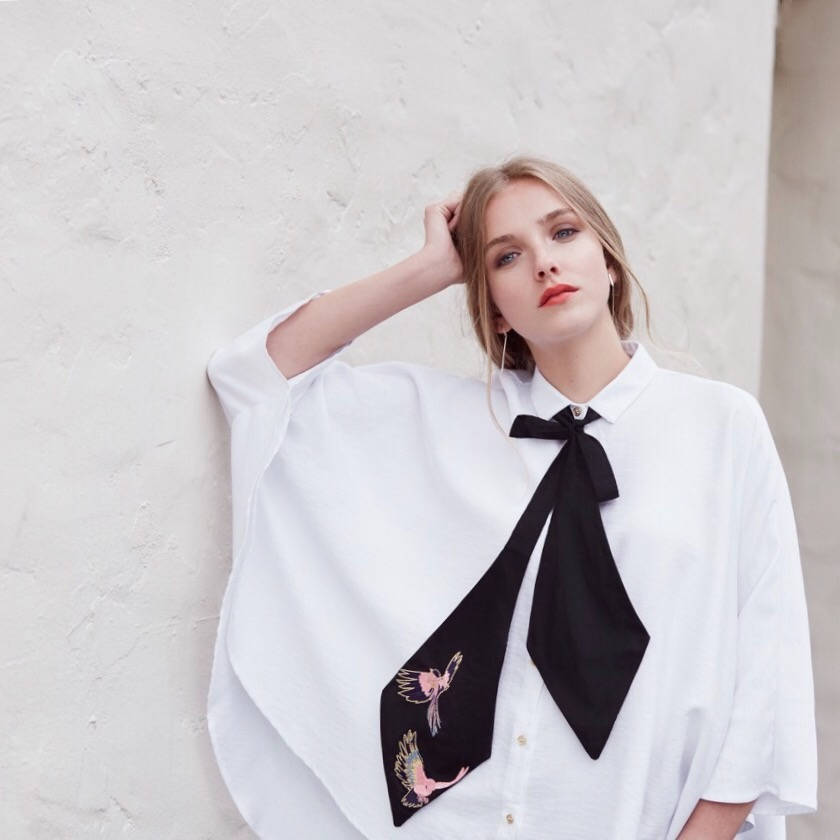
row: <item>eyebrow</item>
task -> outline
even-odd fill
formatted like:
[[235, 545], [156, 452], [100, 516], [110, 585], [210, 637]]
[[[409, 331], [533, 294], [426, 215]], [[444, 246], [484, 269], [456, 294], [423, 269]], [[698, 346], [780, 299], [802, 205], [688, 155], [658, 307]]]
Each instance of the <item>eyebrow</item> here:
[[[559, 216], [572, 215], [576, 215], [575, 211], [569, 207], [562, 207], [551, 211], [536, 221], [539, 224], [545, 224], [550, 221]], [[514, 236], [510, 234], [506, 234], [495, 238], [485, 245], [485, 253], [493, 246], [500, 243], [513, 240]]]

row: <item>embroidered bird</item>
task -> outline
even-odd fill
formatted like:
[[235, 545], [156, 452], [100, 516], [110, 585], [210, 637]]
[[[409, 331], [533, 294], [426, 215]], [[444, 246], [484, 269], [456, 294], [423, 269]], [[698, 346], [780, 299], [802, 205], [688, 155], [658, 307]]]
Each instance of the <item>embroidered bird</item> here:
[[442, 693], [449, 689], [452, 680], [463, 659], [461, 652], [456, 652], [451, 658], [443, 674], [435, 667], [427, 671], [400, 669], [396, 677], [400, 695], [410, 702], [417, 703], [429, 703], [427, 718], [432, 736], [436, 735], [442, 726], [438, 706], [439, 698]]
[[439, 782], [425, 774], [424, 764], [417, 745], [415, 730], [409, 730], [402, 738], [396, 758], [395, 767], [396, 776], [408, 792], [401, 799], [402, 804], [410, 808], [419, 808], [428, 803], [430, 794], [437, 790], [447, 788], [460, 780], [468, 771], [470, 767], [462, 767], [455, 778], [448, 782]]

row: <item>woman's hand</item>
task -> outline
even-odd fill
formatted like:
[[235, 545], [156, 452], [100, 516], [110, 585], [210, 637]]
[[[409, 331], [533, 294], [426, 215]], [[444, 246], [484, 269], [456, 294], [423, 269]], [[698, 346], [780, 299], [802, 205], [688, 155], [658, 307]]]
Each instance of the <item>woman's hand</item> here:
[[436, 270], [440, 272], [441, 282], [444, 286], [464, 282], [462, 262], [456, 248], [453, 237], [455, 235], [459, 216], [461, 194], [452, 194], [443, 201], [426, 206], [424, 217], [425, 234], [426, 238], [422, 251], [427, 258], [434, 263]]

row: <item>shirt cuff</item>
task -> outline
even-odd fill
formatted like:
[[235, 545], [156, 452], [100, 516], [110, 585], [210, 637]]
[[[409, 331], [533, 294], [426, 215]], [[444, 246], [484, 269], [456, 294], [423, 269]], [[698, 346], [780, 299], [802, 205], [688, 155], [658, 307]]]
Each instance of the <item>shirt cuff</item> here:
[[269, 403], [281, 403], [292, 398], [305, 382], [325, 367], [354, 341], [349, 341], [332, 352], [320, 362], [289, 378], [285, 377], [269, 355], [266, 345], [267, 336], [273, 328], [284, 321], [309, 301], [328, 293], [332, 289], [322, 289], [281, 309], [258, 323], [213, 353], [206, 366], [207, 376], [218, 396], [227, 421], [231, 425], [238, 414], [257, 405]]

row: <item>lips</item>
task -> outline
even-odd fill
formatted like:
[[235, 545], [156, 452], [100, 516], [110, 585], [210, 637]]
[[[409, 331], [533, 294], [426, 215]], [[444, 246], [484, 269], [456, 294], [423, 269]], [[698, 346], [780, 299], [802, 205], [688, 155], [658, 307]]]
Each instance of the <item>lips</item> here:
[[544, 292], [540, 301], [540, 306], [544, 305], [551, 297], [563, 292], [576, 291], [578, 287], [576, 287], [566, 284], [559, 284], [547, 288]]

